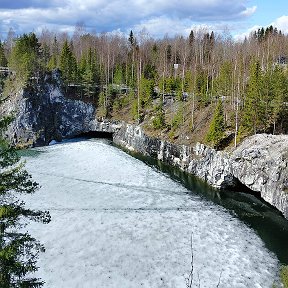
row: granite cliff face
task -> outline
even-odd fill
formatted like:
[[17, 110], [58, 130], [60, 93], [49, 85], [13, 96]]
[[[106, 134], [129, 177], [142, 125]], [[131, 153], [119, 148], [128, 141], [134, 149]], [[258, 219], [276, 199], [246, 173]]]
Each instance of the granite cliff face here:
[[231, 170], [234, 176], [242, 183], [254, 191], [260, 192], [262, 198], [280, 210], [287, 219], [288, 217], [288, 135], [275, 135], [259, 134], [245, 139], [241, 145], [232, 153], [230, 160]]
[[177, 145], [158, 139], [147, 137], [141, 127], [123, 123], [122, 127], [114, 135], [113, 139], [115, 143], [130, 150], [137, 151], [145, 155], [149, 155], [169, 164], [175, 166], [204, 180], [213, 186], [219, 188], [223, 188], [234, 187], [238, 181], [233, 176], [231, 172], [231, 166], [229, 162], [229, 156], [222, 152], [209, 148], [202, 144], [198, 143], [194, 147], [182, 145]]
[[63, 94], [59, 71], [55, 70], [51, 74], [47, 74], [42, 81], [27, 88], [20, 90], [17, 94], [13, 95], [0, 107], [0, 114], [15, 114], [15, 119], [12, 124], [8, 127], [7, 136], [12, 143], [23, 146], [46, 145], [53, 139], [60, 140], [78, 135], [89, 130], [88, 126], [91, 120], [95, 119], [95, 109], [93, 105], [82, 102], [65, 98]]
[[148, 137], [143, 131], [141, 127], [123, 123], [120, 129], [115, 132], [113, 139], [115, 143], [127, 149], [139, 152], [145, 155], [151, 156], [177, 167], [200, 178], [216, 188], [234, 188], [241, 183], [254, 191], [259, 192], [262, 198], [282, 212], [284, 216], [288, 219], [288, 135], [278, 135], [276, 136], [263, 134], [255, 135], [246, 139], [239, 147], [230, 153], [215, 150], [199, 143], [192, 147], [181, 145], [175, 145], [161, 140]]

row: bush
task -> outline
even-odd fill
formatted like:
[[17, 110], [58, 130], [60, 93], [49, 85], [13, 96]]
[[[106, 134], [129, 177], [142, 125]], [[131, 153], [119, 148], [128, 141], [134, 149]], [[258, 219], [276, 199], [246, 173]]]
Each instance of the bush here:
[[161, 129], [165, 127], [165, 111], [164, 113], [162, 102], [158, 105], [157, 105], [154, 111], [155, 111], [155, 115], [152, 121], [153, 128], [156, 129]]
[[222, 101], [220, 100], [217, 105], [215, 110], [213, 118], [207, 135], [206, 136], [206, 140], [208, 143], [214, 145], [212, 146], [217, 148], [224, 136], [225, 126], [224, 115]]

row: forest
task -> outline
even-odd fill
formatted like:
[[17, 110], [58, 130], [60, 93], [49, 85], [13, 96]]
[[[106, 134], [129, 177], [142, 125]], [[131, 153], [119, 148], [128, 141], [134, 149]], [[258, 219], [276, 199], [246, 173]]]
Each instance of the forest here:
[[148, 133], [175, 141], [187, 142], [202, 141], [216, 148], [236, 145], [246, 136], [257, 133], [288, 133], [288, 36], [272, 26], [259, 29], [242, 41], [235, 41], [228, 32], [217, 33], [203, 30], [191, 31], [188, 37], [180, 36], [170, 37], [166, 35], [161, 39], [154, 39], [144, 30], [134, 34], [132, 30], [129, 35], [105, 33], [93, 34], [86, 32], [84, 24], [77, 24], [73, 35], [44, 30], [38, 35], [32, 33], [16, 36], [12, 28], [0, 46], [0, 65], [2, 69], [2, 89], [4, 95], [12, 94], [19, 82], [27, 86], [36, 83], [55, 68], [61, 71], [64, 92], [69, 97], [95, 103], [97, 107], [97, 117], [119, 119], [144, 125]]

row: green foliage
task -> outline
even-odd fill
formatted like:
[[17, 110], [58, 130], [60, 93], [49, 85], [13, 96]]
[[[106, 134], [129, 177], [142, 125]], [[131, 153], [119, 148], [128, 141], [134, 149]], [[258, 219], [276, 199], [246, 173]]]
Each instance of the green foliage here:
[[231, 96], [232, 92], [231, 90], [232, 88], [231, 82], [232, 68], [232, 62], [228, 61], [226, 61], [221, 65], [220, 70], [220, 72], [215, 84], [216, 88], [216, 94], [220, 96]]
[[152, 100], [152, 97], [154, 89], [154, 81], [152, 80], [147, 79], [143, 77], [141, 79], [141, 85], [140, 83], [141, 89], [141, 106], [143, 107], [147, 107], [151, 104]]
[[47, 67], [49, 70], [53, 70], [53, 69], [57, 68], [57, 57], [56, 55], [52, 55], [48, 62]]
[[270, 116], [270, 120], [269, 122], [273, 124], [274, 128], [273, 129], [273, 133], [275, 132], [276, 124], [276, 123], [279, 119], [281, 115], [285, 113], [285, 107], [286, 109], [288, 108], [284, 105], [285, 99], [285, 95], [287, 95], [288, 89], [288, 83], [283, 70], [276, 66], [276, 67], [273, 72], [271, 78], [271, 84], [270, 86], [272, 91], [271, 92], [270, 108], [268, 112], [268, 116]]
[[155, 115], [152, 121], [153, 128], [156, 129], [162, 129], [166, 126], [165, 123], [165, 113], [163, 109], [163, 106], [162, 101], [160, 104], [156, 106], [155, 111]]
[[95, 94], [95, 89], [97, 82], [99, 79], [99, 77], [96, 65], [96, 58], [95, 51], [94, 51], [90, 48], [88, 52], [89, 53], [83, 54], [80, 60], [80, 62], [78, 66], [78, 70], [77, 72], [79, 77], [78, 78], [81, 82], [81, 86], [83, 87], [84, 95], [88, 97], [94, 96]]
[[45, 43], [41, 45], [41, 66], [49, 68], [48, 67], [48, 66], [50, 59], [51, 55], [50, 54], [50, 48], [48, 44]]
[[2, 44], [0, 40], [0, 66], [2, 67], [6, 67], [8, 63], [5, 53], [3, 44]]
[[98, 102], [98, 112], [97, 116], [100, 117], [104, 117], [104, 119], [107, 115], [107, 111], [106, 98], [107, 98], [105, 94], [105, 92], [101, 92], [99, 95]]
[[131, 113], [134, 120], [138, 120], [138, 101], [137, 99], [133, 99], [131, 109]]
[[94, 83], [94, 79], [92, 70], [88, 67], [82, 75], [82, 83], [84, 87], [83, 86], [84, 94], [85, 96], [89, 97], [93, 96], [95, 92]]
[[177, 128], [178, 128], [182, 125], [184, 121], [183, 116], [184, 116], [183, 113], [183, 106], [182, 104], [178, 106], [177, 112], [174, 116], [172, 120], [172, 127], [176, 129]]
[[276, 124], [280, 122], [283, 117], [286, 107], [284, 103], [285, 101], [285, 96], [288, 90], [288, 82], [283, 69], [277, 65], [269, 67], [264, 71], [261, 70], [259, 61], [255, 61], [251, 64], [250, 75], [246, 91], [246, 95], [243, 112], [242, 110], [243, 118], [240, 129], [244, 135], [260, 132], [271, 132], [275, 133], [276, 128]]
[[147, 63], [144, 68], [144, 76], [146, 79], [155, 80], [157, 75], [156, 67], [150, 63]]
[[70, 47], [69, 46], [67, 39], [64, 43], [61, 54], [60, 59], [60, 69], [62, 73], [63, 81], [64, 79], [65, 84], [75, 83], [76, 80], [77, 82], [77, 64], [76, 59]]
[[136, 44], [136, 38], [135, 40], [133, 32], [131, 29], [128, 40], [131, 46], [135, 46]]
[[223, 138], [224, 137], [225, 127], [224, 114], [223, 109], [223, 105], [221, 100], [219, 100], [216, 107], [212, 121], [210, 125], [209, 130], [206, 136], [206, 140], [208, 143], [213, 145], [213, 147], [218, 147], [218, 146]]
[[[9, 145], [1, 136], [0, 139], [0, 287], [41, 287], [44, 283], [39, 279], [32, 277], [32, 273], [37, 270], [36, 262], [40, 252], [44, 251], [44, 247], [34, 238], [27, 233], [22, 233], [17, 230], [23, 226], [23, 219], [25, 218], [46, 223], [50, 222], [50, 216], [48, 212], [44, 212], [27, 209], [25, 203], [7, 196], [8, 194], [25, 193], [33, 193], [38, 188], [38, 184], [32, 181], [31, 177], [23, 167], [19, 157], [14, 148]], [[0, 119], [0, 136], [3, 133], [11, 119], [7, 117]]]
[[51, 53], [50, 58], [48, 62], [47, 67], [50, 70], [52, 70], [60, 67], [58, 65], [59, 59], [59, 51], [58, 42], [56, 37], [54, 37], [54, 40], [51, 49]]
[[280, 273], [282, 284], [283, 282], [284, 288], [288, 288], [288, 266], [283, 266]]
[[168, 77], [164, 78], [163, 80], [163, 76], [159, 81], [158, 86], [161, 87], [161, 91], [164, 83], [164, 93], [170, 94], [174, 94], [178, 91], [182, 91], [181, 88], [181, 80], [180, 78]]
[[122, 66], [118, 64], [118, 66], [117, 64], [115, 70], [114, 75], [114, 79], [113, 79], [115, 84], [120, 85], [124, 83], [124, 76]]
[[18, 79], [23, 79], [21, 80], [27, 81], [31, 76], [36, 75], [41, 71], [41, 55], [40, 44], [34, 32], [29, 34], [25, 34], [17, 39], [14, 47], [12, 51], [10, 56], [8, 65], [12, 70], [16, 72]]
[[196, 81], [195, 94], [200, 103], [202, 107], [206, 106], [209, 102], [209, 97], [207, 89], [207, 86], [209, 89], [209, 83], [207, 83], [208, 79], [207, 72], [202, 69], [203, 68], [198, 67], [198, 70], [196, 76]]
[[122, 102], [120, 98], [116, 98], [113, 102], [113, 111], [117, 113], [122, 107]]
[[253, 132], [254, 134], [260, 129], [262, 116], [263, 116], [263, 103], [261, 98], [262, 94], [262, 90], [261, 92], [263, 81], [263, 77], [259, 61], [255, 61], [251, 64], [250, 79], [249, 77], [248, 87], [246, 92], [246, 96], [243, 114], [243, 119], [242, 124], [244, 132], [245, 130], [249, 134]]

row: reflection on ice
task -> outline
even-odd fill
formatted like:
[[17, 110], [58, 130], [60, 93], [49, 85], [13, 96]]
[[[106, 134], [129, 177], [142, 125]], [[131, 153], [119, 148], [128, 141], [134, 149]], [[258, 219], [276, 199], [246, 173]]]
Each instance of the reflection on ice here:
[[185, 277], [189, 274], [190, 262], [190, 236], [193, 231], [194, 263], [194, 283], [197, 284], [199, 276], [201, 287], [216, 287], [221, 274], [220, 287], [271, 287], [273, 282], [277, 277], [278, 262], [274, 255], [267, 250], [257, 235], [249, 228], [222, 208], [199, 197], [189, 195], [184, 187], [168, 178], [168, 177], [101, 140], [89, 140], [50, 146], [36, 149], [44, 152], [35, 157], [27, 157], [27, 168], [41, 185], [41, 189], [35, 194], [24, 199], [30, 207], [51, 211], [52, 221], [47, 225], [33, 223], [26, 228], [45, 245], [46, 249], [39, 262], [39, 275], [46, 283], [46, 287], [158, 287], [185, 287]]

